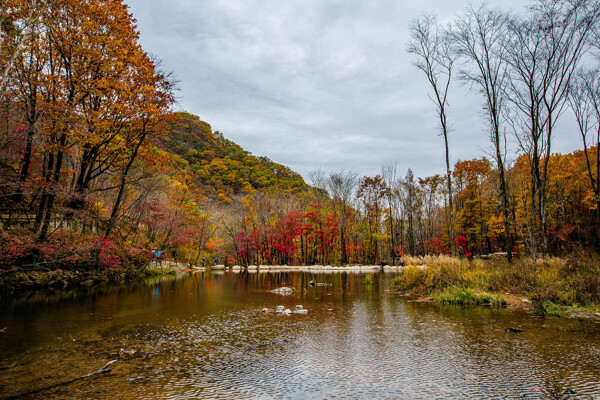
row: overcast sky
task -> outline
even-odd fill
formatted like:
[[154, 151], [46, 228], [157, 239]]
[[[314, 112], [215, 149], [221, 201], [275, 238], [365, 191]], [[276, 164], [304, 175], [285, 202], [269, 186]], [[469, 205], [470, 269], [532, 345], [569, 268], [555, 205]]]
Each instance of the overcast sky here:
[[[384, 164], [396, 163], [402, 176], [410, 166], [418, 177], [445, 172], [444, 149], [433, 105], [426, 94], [430, 89], [424, 75], [412, 65], [412, 58], [406, 51], [409, 23], [424, 12], [436, 13], [441, 21], [449, 21], [469, 4], [467, 0], [212, 0], [125, 0], [138, 23], [143, 49], [163, 60], [163, 68], [173, 72], [180, 82], [179, 100], [176, 108], [198, 115], [215, 129], [254, 154], [287, 165], [307, 178], [309, 171], [321, 168], [326, 170], [353, 169], [364, 175], [376, 175]], [[479, 95], [457, 85], [451, 90], [449, 120], [453, 128], [450, 140], [451, 162], [482, 157], [488, 147]], [[558, 128], [554, 151], [567, 152], [581, 147], [577, 134], [566, 120]], [[522, 10], [528, 2], [513, 0], [494, 0], [487, 3], [515, 11]]]

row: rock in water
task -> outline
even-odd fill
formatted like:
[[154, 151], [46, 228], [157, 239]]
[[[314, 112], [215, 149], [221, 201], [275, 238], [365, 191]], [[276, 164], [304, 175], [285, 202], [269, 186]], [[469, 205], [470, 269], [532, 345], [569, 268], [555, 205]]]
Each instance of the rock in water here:
[[505, 332], [508, 333], [517, 333], [522, 332], [522, 330], [518, 328], [515, 328], [509, 327], [505, 329]]
[[126, 350], [122, 348], [119, 351], [119, 355], [124, 358], [135, 356], [136, 350]]
[[269, 291], [272, 293], [280, 294], [285, 295], [291, 294], [295, 293], [296, 289], [293, 287], [282, 287]]
[[309, 282], [308, 281], [308, 285], [312, 287], [323, 287], [332, 286], [332, 284], [330, 283], [324, 283], [316, 282], [313, 280]]

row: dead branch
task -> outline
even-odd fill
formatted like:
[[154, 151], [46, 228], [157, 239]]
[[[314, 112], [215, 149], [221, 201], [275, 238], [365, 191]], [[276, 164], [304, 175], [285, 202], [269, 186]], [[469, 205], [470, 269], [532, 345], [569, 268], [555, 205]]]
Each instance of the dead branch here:
[[98, 375], [109, 373], [112, 371], [109, 367], [112, 363], [116, 362], [118, 360], [111, 360], [101, 368], [86, 375], [74, 378], [69, 380], [37, 389], [10, 397], [9, 397], [4, 400], [9, 400], [21, 398], [27, 396], [45, 391], [54, 388], [61, 386], [67, 385], [79, 380]]

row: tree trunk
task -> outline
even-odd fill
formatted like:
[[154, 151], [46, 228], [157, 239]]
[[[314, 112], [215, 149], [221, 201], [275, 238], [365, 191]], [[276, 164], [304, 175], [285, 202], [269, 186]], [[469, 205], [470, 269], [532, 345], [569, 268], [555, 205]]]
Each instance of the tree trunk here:
[[535, 265], [537, 262], [537, 228], [536, 205], [536, 183], [535, 174], [532, 170], [531, 183], [531, 203], [530, 207], [531, 211], [530, 220], [530, 250], [532, 254], [533, 262]]
[[445, 156], [447, 172], [447, 183], [448, 193], [449, 221], [450, 228], [449, 226], [451, 252], [452, 256], [456, 256], [456, 245], [454, 241], [455, 232], [454, 231], [454, 220], [453, 201], [452, 186], [450, 165], [449, 158], [449, 150], [447, 134], [446, 128], [444, 122], [443, 128], [445, 148]]
[[[64, 154], [62, 150], [58, 150], [56, 157], [56, 164], [55, 164], [53, 180], [51, 190], [48, 194], [46, 204], [45, 210], [45, 214], [40, 232], [38, 237], [38, 241], [43, 241], [47, 237], [53, 211], [54, 204], [56, 197], [56, 192], [60, 179], [62, 165]], [[66, 134], [62, 134], [59, 143], [61, 149], [63, 148], [66, 142]]]
[[499, 179], [500, 193], [502, 201], [502, 205], [504, 228], [505, 233], [504, 236], [508, 262], [512, 263], [512, 250], [513, 246], [512, 239], [510, 232], [510, 206], [505, 175], [504, 165], [500, 149], [499, 127], [495, 127], [494, 137], [495, 139], [496, 159], [499, 172]]
[[111, 232], [114, 228], [116, 223], [119, 209], [122, 199], [125, 188], [127, 175], [134, 162], [138, 152], [147, 134], [147, 132], [144, 125], [142, 133], [136, 146], [134, 149], [122, 174], [118, 195], [112, 210], [110, 218], [105, 232], [105, 236], [109, 236]]

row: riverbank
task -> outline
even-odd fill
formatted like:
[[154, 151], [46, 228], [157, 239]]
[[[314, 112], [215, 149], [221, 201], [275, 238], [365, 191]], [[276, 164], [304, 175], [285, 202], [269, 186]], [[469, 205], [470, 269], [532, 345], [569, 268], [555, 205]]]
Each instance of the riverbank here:
[[[425, 258], [425, 267], [410, 264], [403, 268], [401, 274], [392, 281], [391, 290], [396, 293], [413, 297], [422, 301], [431, 301], [449, 304], [477, 304], [495, 306], [505, 306], [522, 308], [541, 316], [589, 316], [600, 317], [600, 264], [597, 260], [580, 258], [543, 258], [535, 265], [531, 259], [524, 258], [516, 260], [510, 265], [505, 259], [483, 260], [470, 260], [442, 256]], [[419, 258], [413, 262], [420, 263], [424, 260]]]
[[360, 265], [333, 266], [327, 265], [300, 266], [274, 265], [227, 266], [222, 265], [215, 265], [204, 268], [191, 266], [187, 264], [164, 261], [162, 263], [152, 262], [141, 268], [120, 268], [96, 270], [61, 268], [52, 269], [48, 268], [27, 269], [16, 267], [0, 271], [0, 292], [8, 293], [49, 288], [64, 288], [78, 286], [90, 286], [110, 282], [114, 283], [131, 281], [139, 278], [155, 276], [172, 275], [196, 271], [226, 271], [255, 273], [272, 272], [292, 272], [296, 271], [317, 273], [342, 272], [376, 273], [380, 271], [400, 271], [403, 267], [396, 266]]
[[48, 288], [65, 288], [75, 286], [94, 286], [102, 283], [128, 281], [139, 277], [141, 273], [130, 270], [115, 270], [93, 271], [68, 270], [64, 269], [46, 270], [24, 270], [15, 268], [11, 270], [2, 270], [0, 276], [0, 292], [7, 293], [11, 293]]
[[0, 270], [0, 293], [12, 293], [49, 288], [63, 288], [81, 286], [92, 286], [107, 283], [129, 282], [141, 278], [154, 276], [173, 275], [194, 271], [206, 270], [202, 268], [192, 268], [187, 264], [165, 261], [162, 263], [152, 262], [138, 268], [132, 266], [115, 268], [89, 269], [85, 265], [81, 268], [44, 268], [40, 267], [28, 268], [16, 267]]

